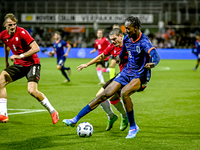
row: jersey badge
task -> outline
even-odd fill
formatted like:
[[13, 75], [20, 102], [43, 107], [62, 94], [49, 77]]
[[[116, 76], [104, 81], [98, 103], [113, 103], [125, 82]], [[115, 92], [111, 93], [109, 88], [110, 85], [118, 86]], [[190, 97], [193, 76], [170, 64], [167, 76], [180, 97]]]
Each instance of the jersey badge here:
[[16, 41], [18, 41], [18, 37], [16, 37]]
[[136, 50], [139, 54], [141, 51], [139, 46], [136, 46]]
[[8, 42], [8, 39], [6, 39], [6, 42]]
[[26, 32], [22, 31], [23, 34], [26, 34], [24, 33]]
[[58, 43], [58, 47], [61, 47], [63, 45], [60, 43]]

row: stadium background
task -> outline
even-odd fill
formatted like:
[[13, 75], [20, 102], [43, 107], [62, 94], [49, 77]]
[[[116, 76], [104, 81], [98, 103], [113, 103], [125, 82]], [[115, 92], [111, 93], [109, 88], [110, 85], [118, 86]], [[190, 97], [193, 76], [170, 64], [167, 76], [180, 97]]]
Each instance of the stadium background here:
[[[66, 0], [60, 0], [56, 1], [48, 0], [41, 1], [15, 0], [8, 1], [4, 0], [1, 0], [0, 4], [0, 21], [3, 22], [5, 14], [13, 12], [19, 20], [18, 25], [27, 29], [41, 47], [48, 48], [52, 46], [52, 38], [53, 32], [57, 30], [61, 32], [62, 38], [72, 45], [75, 48], [92, 48], [96, 37], [96, 30], [99, 28], [104, 29], [104, 34], [107, 38], [110, 28], [111, 30], [113, 24], [117, 24], [121, 26], [122, 30], [124, 30], [124, 25], [123, 27], [124, 19], [129, 15], [134, 15], [139, 17], [142, 22], [142, 32], [149, 36], [154, 46], [158, 48], [164, 49], [176, 48], [176, 50], [180, 50], [180, 54], [185, 52], [187, 50], [188, 59], [195, 59], [195, 56], [189, 55], [193, 46], [195, 39], [195, 35], [200, 32], [199, 24], [200, 18], [199, 12], [200, 4], [199, 0], [154, 0], [149, 1], [145, 0], [136, 1], [132, 0], [116, 1], [117, 0], [98, 1], [92, 0], [80, 1], [76, 0], [72, 1]], [[88, 49], [81, 49], [81, 52], [88, 54]], [[0, 27], [1, 31], [5, 29], [1, 23]], [[0, 42], [0, 46], [2, 47], [4, 43]], [[84, 58], [89, 58], [92, 56], [87, 56]], [[184, 55], [182, 59], [185, 59]], [[83, 57], [76, 56], [79, 58]], [[42, 57], [46, 55], [41, 55]], [[177, 57], [172, 57], [173, 59]]]
[[[48, 1], [46, 0], [40, 1], [0, 0], [0, 31], [4, 30], [3, 24], [3, 17], [8, 13], [14, 13], [19, 20], [18, 25], [28, 30], [38, 42], [41, 47], [41, 51], [52, 48], [52, 33], [56, 30], [60, 30], [63, 34], [63, 39], [69, 40], [74, 47], [69, 54], [70, 58], [66, 60], [66, 66], [70, 66], [72, 70], [71, 82], [63, 83], [64, 78], [56, 68], [56, 58], [41, 58], [47, 57], [44, 53], [39, 52], [42, 67], [39, 88], [49, 99], [52, 105], [56, 108], [59, 113], [60, 121], [53, 126], [49, 113], [32, 97], [27, 93], [27, 79], [23, 78], [6, 86], [8, 94], [8, 108], [9, 122], [5, 124], [0, 124], [0, 150], [28, 150], [33, 149], [46, 150], [65, 149], [72, 150], [76, 149], [85, 150], [129, 150], [133, 149], [140, 150], [146, 149], [159, 150], [199, 150], [200, 144], [200, 132], [199, 128], [200, 120], [200, 89], [199, 85], [200, 81], [200, 74], [199, 69], [195, 72], [191, 70], [195, 65], [196, 61], [196, 57], [190, 53], [192, 48], [195, 34], [199, 33], [199, 16], [200, 0], [143, 0], [131, 1], [126, 0], [116, 1], [112, 0], [104, 1], [79, 1], [75, 0], [71, 1]], [[96, 83], [99, 83], [96, 73], [95, 65], [87, 68], [80, 72], [76, 71], [76, 67], [91, 60], [91, 58], [77, 59], [73, 57], [83, 58], [84, 52], [88, 53], [92, 48], [95, 37], [95, 26], [105, 29], [106, 37], [114, 22], [88, 22], [58, 22], [42, 22], [41, 20], [37, 22], [22, 22], [22, 15], [28, 14], [27, 21], [32, 20], [38, 13], [39, 16], [46, 15], [45, 19], [52, 21], [53, 16], [65, 14], [73, 14], [72, 20], [77, 17], [83, 14], [90, 16], [97, 14], [101, 15], [106, 14], [120, 20], [121, 15], [138, 14], [144, 14], [143, 19], [153, 18], [151, 23], [142, 23], [142, 31], [150, 37], [154, 37], [153, 44], [157, 44], [157, 48], [160, 54], [162, 59], [158, 65], [152, 71], [152, 77], [145, 91], [136, 93], [131, 96], [134, 103], [135, 117], [136, 121], [140, 128], [136, 138], [129, 140], [125, 139], [128, 132], [128, 127], [124, 132], [119, 131], [120, 119], [117, 120], [113, 127], [109, 132], [105, 130], [107, 123], [107, 116], [100, 107], [99, 107], [81, 119], [79, 123], [86, 121], [91, 123], [94, 128], [94, 134], [89, 138], [80, 138], [76, 133], [76, 128], [67, 127], [62, 124], [62, 120], [74, 117], [83, 107], [95, 97], [96, 92], [102, 87]], [[0, 66], [1, 72], [5, 67], [4, 51], [1, 43], [0, 43]], [[72, 33], [72, 29], [84, 29], [84, 33]], [[113, 111], [120, 117], [120, 113], [112, 106]], [[104, 74], [105, 80], [109, 80], [109, 74]], [[77, 39], [81, 40], [82, 36], [82, 43], [77, 45]], [[123, 25], [123, 18], [122, 20], [116, 24]], [[94, 57], [96, 56], [87, 54], [86, 56]], [[160, 20], [160, 29], [158, 24]], [[47, 16], [51, 14], [51, 18]]]

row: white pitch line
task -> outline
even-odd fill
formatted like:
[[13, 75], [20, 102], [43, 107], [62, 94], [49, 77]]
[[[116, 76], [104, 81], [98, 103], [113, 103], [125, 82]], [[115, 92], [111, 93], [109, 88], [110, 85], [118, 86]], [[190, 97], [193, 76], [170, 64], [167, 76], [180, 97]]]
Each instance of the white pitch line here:
[[155, 70], [159, 71], [164, 70], [170, 70], [170, 67], [160, 66], [156, 67], [155, 66]]
[[10, 110], [22, 111], [23, 112], [9, 113], [8, 114], [8, 115], [12, 115], [21, 114], [29, 113], [40, 112], [46, 111], [47, 110], [43, 110], [31, 109], [7, 109]]

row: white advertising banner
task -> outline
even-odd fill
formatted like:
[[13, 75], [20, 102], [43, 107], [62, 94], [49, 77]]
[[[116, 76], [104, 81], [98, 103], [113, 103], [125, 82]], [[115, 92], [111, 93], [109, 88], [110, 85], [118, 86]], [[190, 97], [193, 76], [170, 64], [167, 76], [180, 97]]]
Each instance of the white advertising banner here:
[[[122, 14], [22, 14], [21, 17], [21, 21], [24, 22], [30, 22], [54, 23], [92, 23], [96, 21], [96, 22], [103, 23], [123, 23], [126, 17], [126, 15]], [[139, 17], [142, 23], [153, 23], [153, 14], [133, 14], [129, 15], [132, 16]]]

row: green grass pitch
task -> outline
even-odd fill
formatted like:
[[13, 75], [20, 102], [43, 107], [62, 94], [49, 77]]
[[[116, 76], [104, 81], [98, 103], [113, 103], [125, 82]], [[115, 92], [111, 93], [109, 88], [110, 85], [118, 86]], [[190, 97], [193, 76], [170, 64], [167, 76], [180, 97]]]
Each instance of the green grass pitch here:
[[[98, 81], [96, 73], [95, 65], [89, 67], [80, 72], [76, 71], [77, 66], [92, 59], [67, 59], [65, 66], [70, 66], [72, 70], [71, 79], [71, 83], [63, 83], [64, 78], [56, 68], [56, 58], [42, 58], [41, 61], [42, 68], [41, 73], [41, 79], [39, 83], [38, 89], [46, 95], [53, 106], [56, 108], [60, 115], [60, 121], [55, 125], [52, 124], [50, 114], [46, 111], [27, 113], [20, 113], [26, 111], [21, 109], [36, 110], [45, 110], [38, 101], [29, 95], [27, 91], [27, 83], [26, 78], [21, 79], [8, 85], [7, 84], [8, 104], [9, 122], [0, 124], [0, 150], [18, 149], [23, 150], [37, 149], [44, 150], [58, 150], [62, 149], [73, 150], [108, 150], [140, 150], [144, 149], [161, 150], [195, 150], [200, 149], [200, 68], [195, 72], [191, 70], [196, 65], [196, 60], [162, 60], [156, 68], [152, 69], [152, 74], [151, 81], [149, 82], [145, 91], [133, 94], [131, 97], [134, 104], [135, 116], [136, 122], [140, 128], [140, 131], [134, 139], [125, 139], [128, 132], [128, 128], [124, 131], [119, 130], [121, 116], [112, 105], [113, 110], [119, 117], [113, 127], [110, 131], [105, 131], [107, 123], [107, 116], [100, 107], [99, 107], [81, 119], [78, 124], [86, 121], [91, 123], [94, 128], [94, 132], [92, 136], [88, 138], [80, 138], [76, 133], [76, 128], [67, 127], [62, 124], [62, 120], [72, 118], [86, 105], [94, 98], [101, 86], [97, 85]], [[4, 58], [0, 58], [0, 69], [1, 71], [5, 68]], [[104, 76], [105, 80], [109, 80], [109, 75], [105, 73]]]

